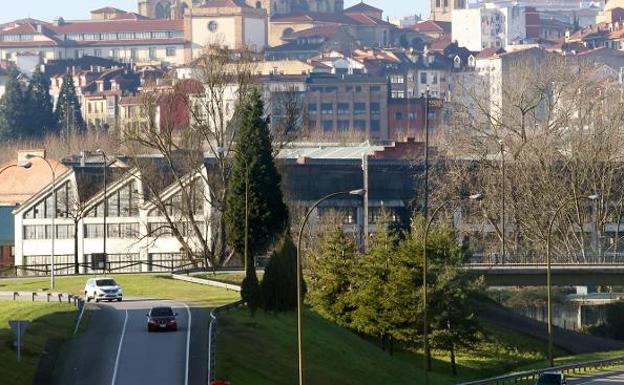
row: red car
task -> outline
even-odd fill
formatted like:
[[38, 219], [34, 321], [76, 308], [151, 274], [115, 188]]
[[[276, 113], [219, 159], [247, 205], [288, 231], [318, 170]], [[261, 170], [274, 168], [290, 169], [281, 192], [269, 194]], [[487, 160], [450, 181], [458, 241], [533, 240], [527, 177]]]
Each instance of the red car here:
[[147, 328], [148, 332], [162, 330], [177, 330], [177, 321], [176, 319], [177, 313], [174, 313], [171, 307], [153, 307], [147, 315]]

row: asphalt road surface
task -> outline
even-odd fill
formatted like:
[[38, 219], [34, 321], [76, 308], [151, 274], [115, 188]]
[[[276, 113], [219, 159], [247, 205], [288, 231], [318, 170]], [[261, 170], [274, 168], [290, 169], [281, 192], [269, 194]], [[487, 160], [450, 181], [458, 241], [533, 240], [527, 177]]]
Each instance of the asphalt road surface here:
[[[89, 304], [91, 317], [86, 331], [71, 342], [63, 352], [55, 369], [53, 385], [134, 385], [139, 384], [162, 385], [206, 385], [207, 359], [207, 313], [202, 309], [189, 307], [184, 303], [166, 300], [136, 299], [124, 299], [123, 302]], [[174, 332], [146, 332], [146, 314], [152, 306], [171, 306], [178, 315], [178, 330]]]
[[605, 372], [590, 376], [568, 380], [568, 385], [607, 385], [624, 384], [624, 370], [619, 370], [615, 371]]

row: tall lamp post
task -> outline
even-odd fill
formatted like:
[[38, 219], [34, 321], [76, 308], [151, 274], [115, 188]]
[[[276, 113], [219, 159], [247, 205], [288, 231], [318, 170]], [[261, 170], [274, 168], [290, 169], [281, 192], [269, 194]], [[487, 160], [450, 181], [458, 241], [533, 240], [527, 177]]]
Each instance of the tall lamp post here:
[[428, 207], [429, 183], [429, 109], [430, 89], [428, 85], [427, 86], [424, 94], [425, 104], [424, 109], [425, 129], [425, 133], [424, 163], [425, 170], [424, 183], [424, 210], [423, 210], [425, 219], [428, 219], [429, 208]]
[[297, 329], [298, 355], [298, 385], [304, 385], [303, 374], [303, 342], [302, 327], [303, 305], [302, 280], [302, 257], [301, 244], [304, 230], [310, 215], [322, 202], [335, 197], [343, 195], [349, 195], [362, 196], [366, 193], [364, 189], [359, 189], [355, 190], [335, 192], [327, 195], [318, 200], [307, 212], [303, 220], [298, 234], [297, 249], [297, 258], [296, 262], [297, 266]]
[[108, 159], [107, 155], [104, 150], [98, 148], [95, 152], [103, 156], [103, 164], [102, 168], [103, 174], [103, 187], [104, 201], [103, 224], [103, 256], [107, 261], [107, 220], [108, 208], [107, 185], [107, 165]]
[[[27, 154], [26, 159], [30, 160], [36, 158], [42, 159], [48, 166], [52, 174], [52, 189], [53, 207], [51, 221], [52, 232], [51, 237], [51, 259], [50, 288], [54, 290], [55, 284], [55, 241], [56, 235], [55, 218], [57, 214], [57, 208], [56, 185], [56, 173], [54, 169], [49, 160], [42, 156], [34, 154]], [[29, 168], [33, 165], [29, 162], [21, 167]], [[24, 166], [28, 165], [28, 167]]]
[[[428, 329], [428, 286], [427, 282], [428, 266], [428, 235], [430, 227], [439, 211], [451, 202], [458, 200], [462, 198], [453, 198], [443, 202], [433, 211], [431, 217], [427, 220], [423, 240], [423, 274], [422, 278], [423, 282], [422, 290], [423, 298], [423, 363], [425, 374], [425, 384], [428, 385], [429, 381], [429, 377], [428, 372], [431, 370], [429, 362], [429, 352]], [[481, 200], [484, 195], [480, 193], [479, 193], [468, 196], [467, 198], [471, 200]]]
[[501, 140], [498, 141], [500, 147], [501, 159], [501, 222], [501, 263], [504, 264], [506, 256], [506, 247], [505, 240], [506, 238], [505, 223], [505, 165], [504, 142]]
[[241, 159], [243, 159], [245, 166], [245, 213], [244, 236], [244, 264], [245, 274], [247, 277], [248, 265], [248, 233], [249, 211], [249, 166], [248, 161], [245, 156], [242, 152], [236, 149], [232, 148], [227, 150], [223, 147], [219, 147], [216, 149], [217, 153], [225, 154], [229, 151], [233, 152], [241, 156]]
[[[554, 366], [553, 345], [552, 297], [551, 265], [551, 242], [552, 230], [554, 223], [563, 209], [572, 201], [577, 198], [565, 200], [557, 207], [548, 224], [546, 243], [546, 256], [547, 290], [547, 320], [548, 342], [548, 357], [550, 367]], [[599, 198], [599, 194], [592, 194], [594, 195], [585, 196], [584, 198], [594, 201]]]

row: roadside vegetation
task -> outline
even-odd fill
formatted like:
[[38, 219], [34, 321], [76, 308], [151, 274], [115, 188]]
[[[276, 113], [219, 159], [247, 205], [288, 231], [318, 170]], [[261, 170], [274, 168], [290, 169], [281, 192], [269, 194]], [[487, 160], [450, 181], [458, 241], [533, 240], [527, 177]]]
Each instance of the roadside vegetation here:
[[[169, 275], [109, 274], [104, 275], [113, 278], [123, 287], [125, 297], [136, 297], [174, 299], [196, 301], [207, 306], [216, 306], [239, 300], [238, 292], [228, 291], [220, 288], [195, 284], [173, 279]], [[28, 279], [6, 279], [0, 280], [0, 291], [49, 291], [49, 277]], [[54, 292], [66, 292], [76, 295], [83, 295], [83, 291], [86, 280], [91, 276], [71, 276], [67, 277], [57, 277]]]
[[[405, 349], [397, 343], [393, 353], [382, 350], [377, 341], [361, 336], [326, 320], [312, 311], [306, 311], [304, 321], [304, 355], [306, 383], [313, 385], [337, 383], [342, 385], [423, 383], [423, 351]], [[297, 372], [296, 317], [295, 311], [275, 314], [263, 311], [258, 311], [253, 319], [245, 308], [220, 314], [217, 341], [217, 378], [229, 381], [234, 384], [277, 385], [296, 383]], [[451, 376], [450, 356], [446, 352], [437, 350], [433, 352], [433, 371], [430, 376], [432, 385], [444, 385], [506, 373], [522, 366], [545, 361], [547, 349], [546, 343], [520, 334], [497, 328], [491, 325], [484, 325], [484, 331], [479, 343], [469, 350], [459, 350], [457, 354], [458, 376]]]
[[[76, 309], [73, 305], [64, 303], [24, 302], [1, 301], [0, 307], [0, 382], [4, 385], [31, 385], [36, 375], [40, 360], [44, 353], [53, 356], [58, 352], [57, 348], [65, 341], [71, 338], [77, 313]], [[32, 323], [28, 328], [24, 337], [22, 350], [21, 361], [17, 362], [17, 352], [13, 346], [15, 336], [8, 323], [9, 320], [28, 320]], [[37, 374], [43, 377], [39, 383], [45, 383], [46, 372], [42, 370]]]

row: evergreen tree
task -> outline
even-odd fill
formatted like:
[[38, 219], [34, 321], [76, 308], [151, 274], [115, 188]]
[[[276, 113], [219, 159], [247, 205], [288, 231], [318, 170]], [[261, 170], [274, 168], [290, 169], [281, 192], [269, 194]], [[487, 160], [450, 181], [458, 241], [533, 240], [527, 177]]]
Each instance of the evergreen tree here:
[[28, 102], [30, 114], [30, 134], [33, 136], [43, 136], [43, 135], [56, 132], [56, 123], [53, 108], [53, 104], [50, 95], [50, 80], [37, 68], [32, 77], [28, 90]]
[[263, 297], [263, 303], [264, 309], [277, 312], [290, 310], [296, 308], [297, 304], [297, 297], [296, 276], [297, 272], [296, 257], [297, 250], [290, 236], [287, 233], [280, 241], [277, 246], [272, 252], [271, 257], [266, 267], [261, 286]]
[[287, 223], [288, 213], [281, 189], [281, 178], [274, 164], [273, 152], [269, 128], [267, 122], [263, 117], [264, 107], [261, 96], [257, 90], [253, 89], [250, 95], [242, 105], [237, 114], [237, 120], [240, 125], [235, 144], [235, 158], [227, 196], [226, 225], [229, 243], [241, 256], [244, 252], [245, 228], [245, 201], [246, 181], [248, 176], [249, 190], [248, 251], [248, 275], [255, 272], [253, 261], [256, 254], [265, 251], [278, 235], [282, 233]]
[[0, 138], [5, 139], [15, 139], [25, 137], [29, 135], [29, 121], [28, 116], [29, 110], [26, 97], [20, 81], [19, 80], [20, 72], [15, 69], [10, 71], [8, 80], [6, 84], [5, 93], [0, 100]]
[[324, 317], [344, 327], [351, 327], [352, 313], [354, 309], [353, 298], [355, 268], [358, 266], [358, 254], [356, 240], [345, 233], [339, 225], [321, 234], [318, 255], [308, 259], [311, 271], [309, 300], [316, 310]]
[[55, 112], [55, 121], [59, 131], [63, 133], [66, 136], [83, 133], [87, 127], [82, 116], [80, 103], [76, 94], [72, 75], [70, 73], [66, 73], [64, 77], [59, 97], [57, 101]]

